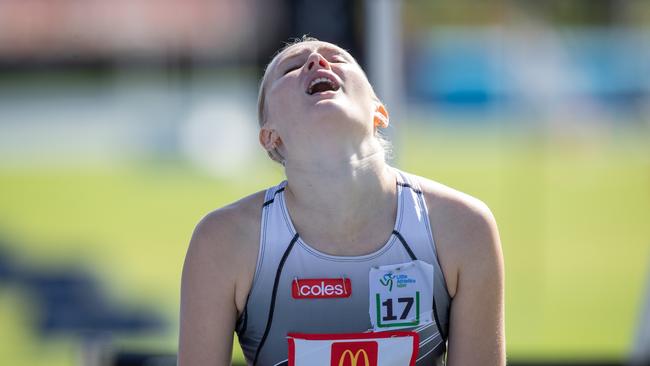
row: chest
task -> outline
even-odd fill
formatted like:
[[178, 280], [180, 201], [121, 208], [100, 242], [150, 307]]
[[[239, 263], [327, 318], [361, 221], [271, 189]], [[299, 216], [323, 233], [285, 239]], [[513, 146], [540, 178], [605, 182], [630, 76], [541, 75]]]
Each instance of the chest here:
[[[354, 343], [369, 336], [404, 331], [405, 337], [401, 342], [411, 342], [413, 351], [410, 355], [425, 354], [426, 361], [417, 364], [432, 364], [444, 351], [444, 339], [439, 331], [440, 325], [433, 312], [435, 297], [445, 297], [433, 280], [439, 275], [434, 272], [435, 257], [422, 255], [424, 260], [415, 260], [397, 237], [393, 235], [386, 245], [371, 254], [354, 257], [337, 257], [322, 253], [300, 242], [294, 242], [275, 274], [276, 280], [267, 282], [270, 288], [257, 288], [251, 293], [248, 312], [251, 316], [247, 336], [239, 339], [242, 344], [249, 344], [252, 349], [260, 346], [256, 340], [264, 340], [258, 357], [269, 362], [276, 362], [282, 358], [303, 355], [313, 347], [320, 350], [325, 349], [334, 357], [337, 349], [344, 342], [336, 337], [350, 337]], [[391, 353], [392, 341], [376, 340], [365, 341], [370, 345], [381, 345], [378, 355]], [[306, 335], [305, 339], [296, 336], [294, 348], [289, 347], [293, 334]], [[273, 312], [267, 317], [259, 316], [267, 306]], [[325, 342], [323, 347], [316, 347], [314, 342]]]

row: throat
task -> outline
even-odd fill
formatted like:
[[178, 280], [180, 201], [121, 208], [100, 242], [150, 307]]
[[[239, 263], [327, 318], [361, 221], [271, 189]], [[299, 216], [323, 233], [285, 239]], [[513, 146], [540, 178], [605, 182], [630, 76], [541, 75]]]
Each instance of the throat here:
[[395, 221], [396, 213], [391, 212], [377, 215], [368, 215], [368, 221], [362, 222], [357, 213], [349, 215], [341, 214], [334, 217], [317, 214], [312, 216], [308, 215], [289, 213], [296, 219], [292, 219], [294, 227], [305, 244], [319, 251], [330, 255], [341, 256], [357, 256], [369, 254], [375, 252], [384, 246], [391, 237]]
[[394, 175], [383, 175], [375, 181], [375, 187], [367, 187], [361, 184], [339, 185], [332, 183], [329, 189], [317, 190], [321, 185], [313, 186], [305, 192], [302, 187], [296, 188], [290, 179], [284, 194], [285, 204], [294, 227], [304, 242], [322, 252], [333, 255], [355, 256], [371, 253], [383, 246], [391, 236], [396, 221], [398, 206], [397, 188]]

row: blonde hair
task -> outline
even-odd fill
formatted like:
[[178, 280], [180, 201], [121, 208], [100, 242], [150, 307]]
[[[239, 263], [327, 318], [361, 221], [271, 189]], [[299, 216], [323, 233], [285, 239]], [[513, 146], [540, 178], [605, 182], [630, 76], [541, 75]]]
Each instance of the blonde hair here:
[[[301, 36], [303, 37], [293, 39], [285, 43], [283, 47], [278, 50], [272, 57], [270, 62], [265, 67], [263, 76], [260, 82], [258, 97], [258, 123], [260, 128], [264, 126], [265, 122], [265, 114], [266, 82], [270, 67], [278, 56], [287, 49], [298, 44], [306, 42], [321, 42], [317, 38], [306, 35]], [[378, 140], [379, 144], [383, 148], [385, 159], [388, 160], [392, 158], [392, 145], [380, 129], [376, 127], [375, 132], [375, 136]], [[284, 158], [275, 147], [273, 150], [267, 150], [267, 153], [271, 159], [283, 165], [284, 165]], [[368, 82], [374, 97], [378, 99], [372, 85]], [[365, 76], [365, 72], [359, 67]]]

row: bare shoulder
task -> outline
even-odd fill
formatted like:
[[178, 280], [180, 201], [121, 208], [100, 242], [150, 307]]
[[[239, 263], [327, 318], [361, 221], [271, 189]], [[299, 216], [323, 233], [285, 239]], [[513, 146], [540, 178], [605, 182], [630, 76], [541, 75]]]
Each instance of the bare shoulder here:
[[477, 225], [481, 227], [486, 225], [490, 226], [496, 223], [494, 217], [487, 205], [479, 199], [434, 181], [422, 177], [416, 176], [424, 195], [427, 205], [430, 209], [430, 216], [434, 215], [438, 219], [442, 219], [446, 220], [448, 224], [462, 225], [465, 229], [470, 229], [467, 226], [473, 227]]
[[260, 191], [211, 212], [204, 216], [195, 227], [188, 250], [185, 266], [200, 266], [209, 271], [223, 280], [228, 280], [233, 287], [234, 295], [238, 310], [241, 310], [247, 296], [255, 269], [259, 245], [261, 210], [265, 191]]
[[432, 231], [451, 297], [455, 295], [460, 273], [471, 268], [482, 268], [486, 271], [499, 270], [493, 267], [495, 257], [501, 257], [501, 250], [496, 221], [489, 207], [481, 200], [437, 182], [421, 177], [416, 177], [422, 190], [429, 212], [429, 217]]
[[[230, 249], [235, 250], [241, 249], [241, 243], [255, 236], [251, 229], [255, 224], [259, 224], [261, 209], [264, 197], [264, 191], [259, 191], [221, 208], [215, 210], [204, 216], [196, 226], [194, 234], [202, 238], [220, 239], [221, 246], [226, 246]], [[218, 241], [213, 240], [207, 240], [205, 244], [211, 246]]]

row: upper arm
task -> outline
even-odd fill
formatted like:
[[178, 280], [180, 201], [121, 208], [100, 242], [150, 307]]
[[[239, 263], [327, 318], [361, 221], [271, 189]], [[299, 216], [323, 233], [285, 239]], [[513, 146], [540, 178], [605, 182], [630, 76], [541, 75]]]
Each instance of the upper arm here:
[[504, 263], [497, 226], [493, 215], [484, 203], [472, 197], [430, 180], [419, 178], [429, 210], [429, 215], [439, 260], [451, 299], [447, 362], [449, 366], [482, 365], [499, 366], [505, 365], [504, 282]]
[[504, 264], [498, 231], [493, 215], [485, 205], [477, 201], [472, 203], [460, 220], [459, 234], [455, 244], [458, 251], [458, 260], [456, 292], [451, 304], [448, 356], [448, 366], [469, 365], [505, 365], [504, 287]]
[[178, 365], [230, 365], [233, 336], [237, 312], [235, 302], [235, 291], [236, 275], [231, 266], [232, 246], [222, 238], [226, 237], [222, 223], [223, 218], [216, 214], [205, 218], [198, 224], [192, 236], [183, 267], [181, 289], [180, 325]]
[[178, 358], [178, 365], [229, 365], [231, 360], [233, 337], [237, 313], [244, 308], [255, 270], [259, 245], [260, 214], [265, 191], [260, 191], [209, 214], [201, 220], [194, 230], [186, 256], [182, 274], [181, 289], [180, 326]]

